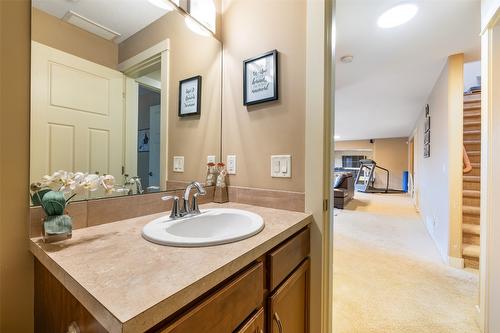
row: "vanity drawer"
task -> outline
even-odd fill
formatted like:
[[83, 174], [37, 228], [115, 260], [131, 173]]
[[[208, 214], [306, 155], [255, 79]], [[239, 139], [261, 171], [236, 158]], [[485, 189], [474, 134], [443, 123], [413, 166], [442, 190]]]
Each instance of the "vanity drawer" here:
[[308, 227], [272, 251], [268, 254], [269, 272], [269, 289], [272, 291], [308, 256], [310, 249], [310, 231]]
[[263, 333], [264, 331], [265, 320], [264, 319], [264, 309], [260, 308], [241, 328], [234, 332], [237, 333]]
[[159, 332], [166, 333], [228, 333], [232, 332], [242, 324], [248, 316], [257, 309], [261, 307], [263, 303], [263, 263], [258, 263], [241, 273], [221, 289], [188, 311], [177, 320]]

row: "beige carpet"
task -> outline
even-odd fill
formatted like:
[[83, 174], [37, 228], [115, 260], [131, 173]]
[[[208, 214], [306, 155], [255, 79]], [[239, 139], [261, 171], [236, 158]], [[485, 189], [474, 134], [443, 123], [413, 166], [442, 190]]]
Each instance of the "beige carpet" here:
[[356, 199], [344, 210], [336, 210], [334, 248], [334, 333], [475, 333], [480, 332], [475, 321], [478, 287], [478, 272], [455, 269], [444, 265], [419, 216], [414, 210], [411, 200], [403, 195], [388, 195], [356, 193]]

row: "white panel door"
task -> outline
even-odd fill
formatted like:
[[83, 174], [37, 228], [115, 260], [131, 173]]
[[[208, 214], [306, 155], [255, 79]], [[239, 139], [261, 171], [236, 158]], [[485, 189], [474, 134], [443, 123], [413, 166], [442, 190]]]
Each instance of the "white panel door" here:
[[150, 122], [149, 161], [149, 186], [160, 186], [160, 157], [161, 135], [161, 114], [160, 105], [150, 106]]
[[44, 175], [61, 169], [69, 171], [79, 171], [103, 174], [111, 174], [117, 178], [121, 177], [123, 161], [123, 94], [124, 78], [122, 73], [36, 42], [32, 42], [31, 93], [31, 166], [30, 177], [33, 182]]

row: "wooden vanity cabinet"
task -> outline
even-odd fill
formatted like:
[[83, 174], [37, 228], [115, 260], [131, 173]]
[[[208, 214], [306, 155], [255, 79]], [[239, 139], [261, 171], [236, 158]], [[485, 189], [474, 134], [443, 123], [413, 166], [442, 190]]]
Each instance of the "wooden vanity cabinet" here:
[[309, 258], [300, 265], [268, 299], [268, 305], [269, 333], [304, 333], [308, 332], [309, 293]]
[[[254, 262], [184, 308], [165, 319], [147, 332], [171, 333], [308, 333], [309, 291], [309, 228], [305, 228], [283, 242]], [[107, 332], [85, 308], [37, 259], [35, 265], [35, 332], [50, 333], [67, 332], [96, 333]]]
[[243, 326], [235, 331], [235, 333], [264, 333], [265, 327], [265, 313], [264, 308], [260, 308]]

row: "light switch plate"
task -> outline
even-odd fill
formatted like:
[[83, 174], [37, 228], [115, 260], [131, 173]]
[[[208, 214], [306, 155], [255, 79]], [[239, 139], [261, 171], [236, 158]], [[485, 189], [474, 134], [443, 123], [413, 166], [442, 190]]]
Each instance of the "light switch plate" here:
[[228, 174], [232, 175], [236, 174], [236, 155], [227, 155], [227, 163], [226, 165]]
[[207, 156], [207, 163], [216, 163], [216, 156], [214, 155], [211, 155]]
[[291, 155], [272, 155], [271, 158], [271, 177], [284, 178], [291, 178]]
[[173, 159], [173, 171], [176, 172], [184, 172], [184, 156], [174, 156]]

